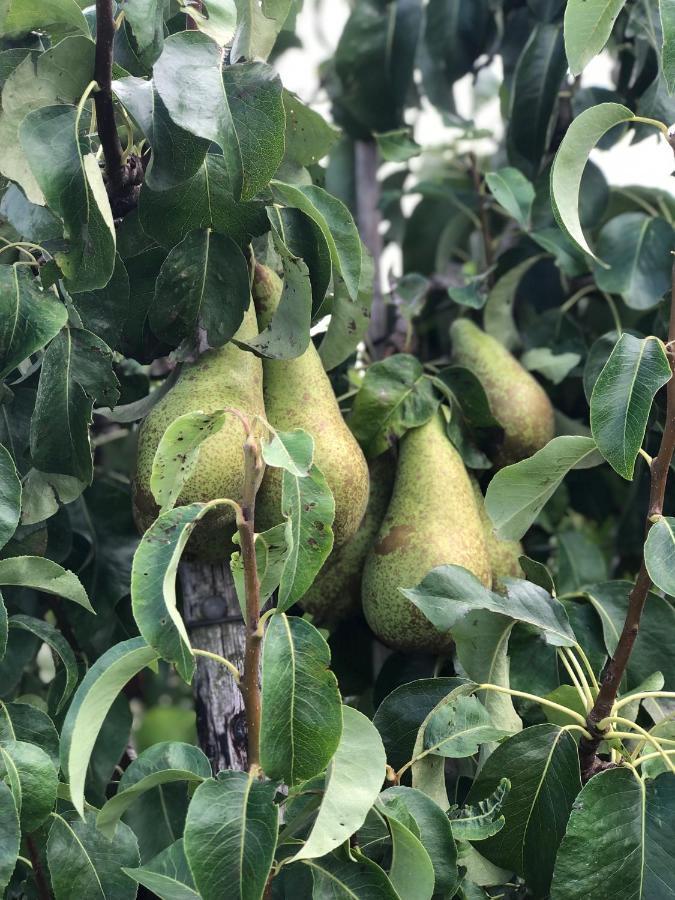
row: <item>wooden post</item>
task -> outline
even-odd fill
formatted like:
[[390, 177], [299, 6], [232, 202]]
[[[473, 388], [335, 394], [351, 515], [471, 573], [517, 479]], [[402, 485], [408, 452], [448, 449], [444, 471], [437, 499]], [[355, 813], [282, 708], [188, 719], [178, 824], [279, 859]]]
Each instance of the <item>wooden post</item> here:
[[[231, 573], [227, 563], [215, 564], [184, 560], [179, 567], [183, 598], [183, 613], [192, 646], [215, 653], [231, 661], [239, 670], [243, 672], [246, 639], [245, 628]], [[200, 656], [194, 679], [194, 690], [198, 737], [201, 748], [210, 760], [214, 773], [224, 769], [247, 770], [247, 734], [243, 698], [233, 678], [223, 666]]]

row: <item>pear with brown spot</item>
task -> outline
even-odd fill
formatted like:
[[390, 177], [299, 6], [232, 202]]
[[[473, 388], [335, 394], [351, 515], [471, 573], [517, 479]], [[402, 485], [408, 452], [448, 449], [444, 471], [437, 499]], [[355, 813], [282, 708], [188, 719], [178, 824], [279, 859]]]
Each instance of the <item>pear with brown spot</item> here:
[[[262, 363], [252, 354], [229, 343], [222, 348], [205, 351], [195, 362], [184, 365], [174, 386], [152, 409], [142, 424], [139, 432], [136, 472], [133, 487], [134, 518], [140, 531], [145, 531], [153, 522], [159, 511], [150, 489], [150, 480], [155, 452], [165, 431], [174, 420], [185, 413], [201, 410], [207, 414], [226, 407], [238, 409], [251, 419], [256, 415], [265, 416], [262, 386]], [[232, 415], [226, 417], [223, 428], [201, 444], [197, 466], [186, 482], [176, 504], [181, 505], [223, 498], [241, 501], [244, 478], [243, 444], [245, 437], [243, 426], [239, 419]], [[235, 529], [234, 513], [230, 507], [223, 507], [209, 513], [197, 526], [187, 545], [188, 554], [210, 561], [228, 560], [233, 548], [231, 539]], [[235, 337], [244, 340], [250, 340], [258, 334], [255, 312], [251, 304]]]
[[379, 530], [392, 494], [395, 470], [394, 459], [390, 453], [385, 453], [371, 461], [369, 466], [370, 480], [370, 492], [365, 514], [355, 535], [343, 545], [333, 550], [309, 590], [299, 602], [303, 609], [312, 614], [315, 625], [332, 629], [341, 620], [358, 611], [361, 601], [361, 580], [365, 560]]
[[536, 380], [501, 343], [467, 319], [458, 319], [453, 324], [450, 331], [453, 347], [453, 358], [456, 363], [471, 370], [481, 382], [487, 396], [492, 412], [504, 429], [504, 438], [495, 456], [495, 462], [502, 466], [512, 464], [530, 456], [547, 444], [555, 435], [554, 411], [547, 394]]
[[[301, 428], [313, 436], [315, 449], [314, 462], [324, 475], [335, 499], [334, 546], [340, 546], [354, 535], [363, 517], [368, 499], [369, 479], [367, 463], [357, 442], [343, 419], [329, 379], [312, 342], [298, 358], [281, 360], [263, 359], [263, 389], [268, 422], [279, 432]], [[269, 323], [280, 301], [283, 285], [279, 277], [268, 267], [256, 263], [252, 292], [261, 332]], [[281, 522], [282, 470], [270, 467], [266, 471], [256, 501], [256, 531], [263, 531]]]
[[483, 527], [470, 479], [460, 455], [446, 436], [444, 418], [439, 412], [426, 424], [407, 433], [402, 437], [393, 494], [377, 539], [366, 561], [362, 585], [363, 611], [372, 630], [381, 641], [394, 649], [405, 651], [448, 652], [452, 643], [452, 634], [439, 632], [398, 589], [416, 587], [431, 569], [441, 565], [454, 564], [467, 568], [489, 588], [491, 581], [490, 566]]

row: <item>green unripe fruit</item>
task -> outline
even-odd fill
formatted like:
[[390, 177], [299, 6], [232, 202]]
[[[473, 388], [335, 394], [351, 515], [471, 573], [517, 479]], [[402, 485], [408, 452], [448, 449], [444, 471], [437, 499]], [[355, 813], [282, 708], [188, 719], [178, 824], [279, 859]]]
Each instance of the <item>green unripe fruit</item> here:
[[[369, 480], [367, 464], [360, 447], [343, 419], [329, 379], [314, 344], [310, 343], [304, 353], [295, 359], [281, 360], [263, 359], [264, 402], [269, 423], [279, 432], [302, 428], [314, 438], [314, 461], [325, 477], [335, 499], [334, 546], [339, 546], [354, 535], [363, 517], [368, 499]], [[281, 507], [282, 493], [282, 470], [268, 467], [256, 499], [256, 531], [263, 531], [282, 521]], [[283, 285], [278, 276], [267, 267], [256, 264], [253, 288], [253, 295], [261, 332], [270, 321], [280, 301]]]
[[453, 564], [467, 568], [489, 588], [491, 581], [490, 566], [483, 528], [470, 479], [460, 455], [446, 436], [444, 419], [439, 412], [426, 424], [408, 432], [402, 437], [393, 495], [375, 543], [368, 556], [364, 569], [362, 592], [364, 614], [375, 635], [384, 643], [397, 650], [408, 651], [447, 652], [452, 644], [452, 634], [441, 634], [398, 589], [416, 587], [430, 570], [440, 565]]
[[456, 363], [469, 369], [478, 377], [486, 393], [492, 412], [504, 429], [504, 439], [498, 450], [495, 461], [500, 465], [508, 465], [530, 456], [548, 443], [555, 435], [554, 411], [546, 392], [530, 373], [526, 371], [510, 352], [500, 343], [466, 318], [454, 321], [450, 331], [453, 344], [453, 356]]
[[[174, 386], [152, 409], [142, 424], [139, 433], [136, 472], [133, 487], [134, 518], [140, 531], [145, 531], [153, 522], [159, 511], [150, 489], [150, 480], [155, 452], [165, 431], [174, 420], [185, 413], [199, 410], [208, 413], [227, 407], [239, 409], [249, 417], [265, 415], [262, 387], [262, 363], [253, 355], [228, 342], [225, 347], [204, 352], [195, 362], [184, 365]], [[198, 464], [178, 497], [177, 505], [227, 498], [239, 501], [243, 492], [244, 470], [243, 444], [245, 436], [242, 424], [236, 416], [228, 416], [221, 430], [206, 440], [200, 447]], [[230, 507], [223, 507], [208, 514], [198, 525], [188, 544], [188, 553], [212, 561], [228, 559], [232, 549], [231, 538], [235, 530], [234, 513]], [[244, 340], [251, 340], [258, 332], [254, 308], [251, 304], [235, 337]]]

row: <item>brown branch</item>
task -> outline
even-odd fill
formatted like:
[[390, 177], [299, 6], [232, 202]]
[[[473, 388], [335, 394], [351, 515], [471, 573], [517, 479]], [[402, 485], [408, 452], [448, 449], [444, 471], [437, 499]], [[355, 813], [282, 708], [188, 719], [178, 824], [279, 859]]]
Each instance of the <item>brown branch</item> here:
[[40, 900], [51, 900], [52, 894], [44, 872], [39, 852], [32, 836], [28, 835], [26, 838], [26, 844], [32, 865], [37, 890], [37, 894]]
[[111, 85], [112, 81], [113, 51], [115, 32], [112, 0], [96, 0], [96, 44], [94, 77], [100, 89], [94, 94], [98, 133], [105, 161], [107, 178], [112, 189], [116, 192], [123, 188], [125, 179], [122, 148], [116, 127]]
[[[639, 630], [640, 620], [652, 582], [645, 567], [644, 554], [636, 582], [630, 594], [628, 610], [621, 635], [615, 651], [603, 674], [597, 699], [587, 718], [587, 725], [592, 739], [582, 738], [579, 747], [582, 781], [586, 781], [603, 766], [597, 755], [597, 749], [604, 736], [599, 727], [600, 723], [610, 715]], [[654, 518], [662, 515], [669, 470], [675, 451], [675, 262], [672, 271], [672, 292], [667, 352], [673, 375], [667, 385], [666, 419], [658, 453], [651, 463], [651, 477], [650, 498], [646, 524], [646, 533], [651, 526]]]
[[[491, 231], [489, 221], [488, 208], [485, 200], [485, 196], [480, 172], [475, 154], [469, 153], [470, 165], [470, 172], [478, 200], [478, 209], [483, 243], [485, 267], [489, 270], [493, 267], [494, 259]], [[488, 283], [491, 283], [491, 274], [488, 277]]]
[[262, 640], [262, 635], [259, 630], [260, 608], [260, 588], [256, 564], [254, 519], [256, 495], [262, 475], [263, 467], [256, 439], [247, 426], [247, 436], [244, 444], [245, 466], [244, 490], [241, 506], [242, 514], [238, 524], [244, 573], [246, 601], [246, 642], [243, 677], [241, 687], [245, 705], [248, 736], [248, 770], [259, 766], [260, 752], [261, 699], [259, 678]]

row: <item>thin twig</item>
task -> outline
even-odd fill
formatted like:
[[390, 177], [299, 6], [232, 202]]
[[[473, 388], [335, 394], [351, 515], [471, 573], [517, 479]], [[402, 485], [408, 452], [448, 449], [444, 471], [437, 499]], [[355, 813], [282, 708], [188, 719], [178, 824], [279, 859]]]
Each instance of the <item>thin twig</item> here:
[[[579, 749], [582, 780], [587, 781], [598, 769], [597, 750], [604, 736], [598, 725], [612, 713], [621, 681], [626, 670], [630, 656], [638, 634], [641, 616], [652, 582], [647, 571], [643, 556], [636, 582], [630, 594], [628, 609], [622, 632], [615, 651], [604, 671], [596, 701], [587, 718], [587, 726], [591, 735], [590, 739], [581, 738]], [[675, 262], [672, 271], [672, 292], [667, 350], [668, 357], [673, 375], [667, 385], [666, 417], [659, 450], [650, 467], [651, 482], [649, 508], [646, 519], [646, 532], [651, 528], [653, 517], [662, 515], [669, 470], [675, 449]]]
[[114, 191], [120, 191], [124, 184], [124, 172], [122, 148], [116, 127], [111, 85], [112, 80], [113, 51], [115, 32], [112, 0], [96, 0], [96, 43], [94, 76], [99, 88], [94, 96], [99, 137], [104, 155], [108, 180]]

